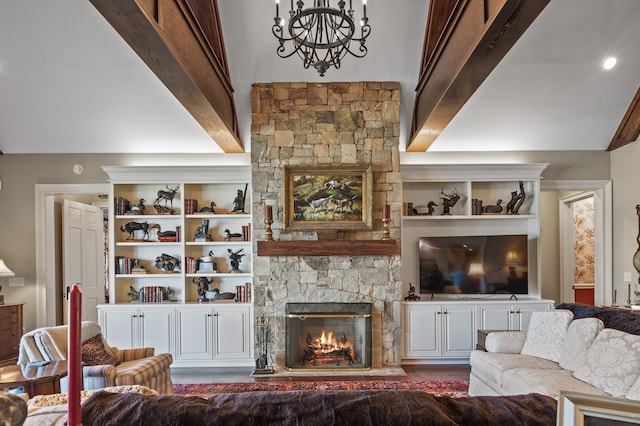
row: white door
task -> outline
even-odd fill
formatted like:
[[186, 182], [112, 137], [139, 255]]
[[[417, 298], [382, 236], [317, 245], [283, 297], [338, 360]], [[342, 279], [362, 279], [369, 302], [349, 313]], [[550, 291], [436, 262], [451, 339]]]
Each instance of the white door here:
[[[63, 255], [64, 263], [63, 267], [64, 287], [70, 287], [77, 283], [81, 284], [82, 300], [82, 320], [97, 321], [97, 304], [104, 302], [104, 269], [103, 214], [101, 208], [69, 200], [64, 200], [63, 207]], [[65, 324], [67, 319], [65, 314]]]
[[178, 338], [176, 352], [176, 360], [211, 360], [213, 355], [212, 342], [213, 313], [212, 308], [204, 306], [203, 307], [184, 309], [178, 309], [177, 314], [177, 334]]
[[405, 307], [405, 355], [409, 357], [441, 356], [441, 306], [429, 304], [421, 306], [414, 305]]
[[174, 309], [143, 309], [140, 316], [140, 320], [142, 324], [141, 331], [141, 347], [153, 347], [156, 354], [165, 353], [173, 353], [172, 348], [171, 339], [174, 334]]

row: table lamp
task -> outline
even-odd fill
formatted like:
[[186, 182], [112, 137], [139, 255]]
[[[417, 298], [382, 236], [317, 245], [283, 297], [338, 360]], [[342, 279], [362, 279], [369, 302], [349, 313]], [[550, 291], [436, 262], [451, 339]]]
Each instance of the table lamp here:
[[[0, 259], [0, 277], [11, 277], [16, 276], [14, 272], [8, 268], [2, 259]], [[5, 303], [4, 302], [4, 296], [0, 294], [0, 305]], [[2, 288], [0, 285], [0, 290], [1, 292]]]

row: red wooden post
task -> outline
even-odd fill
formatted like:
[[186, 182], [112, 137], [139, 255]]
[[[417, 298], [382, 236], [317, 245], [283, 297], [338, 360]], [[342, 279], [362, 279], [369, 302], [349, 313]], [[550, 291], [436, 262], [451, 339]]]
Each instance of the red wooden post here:
[[68, 349], [67, 360], [69, 389], [68, 390], [68, 426], [76, 426], [82, 424], [81, 414], [80, 393], [82, 386], [81, 344], [81, 317], [82, 295], [78, 285], [75, 283], [69, 295], [69, 305], [68, 314], [69, 318], [68, 341]]

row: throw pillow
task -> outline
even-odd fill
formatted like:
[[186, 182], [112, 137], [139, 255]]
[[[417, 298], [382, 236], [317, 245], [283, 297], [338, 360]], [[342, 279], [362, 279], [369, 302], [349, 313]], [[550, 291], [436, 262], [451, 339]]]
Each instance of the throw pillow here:
[[117, 365], [118, 361], [105, 347], [102, 336], [100, 333], [82, 343], [82, 360], [84, 364], [88, 366], [109, 364], [113, 365]]
[[604, 324], [599, 318], [585, 318], [572, 321], [567, 330], [565, 339], [563, 344], [559, 363], [562, 368], [573, 372], [582, 365], [584, 364], [584, 356], [598, 334], [604, 328]]
[[606, 328], [599, 332], [593, 343], [586, 353], [584, 359], [584, 364], [573, 373], [575, 377], [590, 384], [615, 397], [623, 397], [631, 387], [640, 375], [640, 336], [627, 333], [613, 329]]
[[521, 354], [543, 358], [555, 362], [559, 361], [563, 343], [566, 333], [568, 327], [573, 318], [573, 312], [566, 310], [554, 310], [550, 311], [540, 311], [532, 313], [531, 319]]

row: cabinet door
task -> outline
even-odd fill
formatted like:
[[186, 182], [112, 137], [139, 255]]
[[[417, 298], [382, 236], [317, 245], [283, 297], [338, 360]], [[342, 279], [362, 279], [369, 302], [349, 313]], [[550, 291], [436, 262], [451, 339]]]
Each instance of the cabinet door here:
[[468, 357], [473, 349], [476, 333], [475, 306], [467, 306], [443, 305], [441, 316], [443, 320], [443, 356], [458, 357]]
[[142, 347], [153, 347], [156, 354], [163, 353], [173, 353], [171, 341], [174, 334], [174, 309], [143, 309], [141, 315], [141, 343]]
[[546, 304], [538, 304], [514, 305], [515, 323], [515, 329], [523, 331], [527, 331], [531, 317], [532, 313], [538, 311], [543, 311], [551, 308], [551, 305], [544, 303]]
[[138, 342], [139, 314], [137, 308], [132, 307], [131, 309], [125, 309], [109, 310], [103, 311], [101, 327], [103, 335], [110, 346], [114, 346], [123, 349], [129, 349], [139, 347]]
[[441, 350], [441, 309], [440, 305], [423, 305], [419, 306], [405, 306], [405, 355], [409, 357], [435, 357], [440, 356]]
[[177, 310], [177, 342], [176, 359], [181, 360], [211, 360], [213, 352], [212, 347], [212, 325], [213, 311], [211, 307], [191, 307]]
[[513, 306], [510, 304], [498, 305], [478, 305], [479, 316], [478, 321], [478, 329], [483, 330], [509, 330], [513, 329]]
[[239, 359], [251, 357], [250, 342], [250, 315], [248, 307], [239, 307], [231, 306], [229, 307], [218, 307], [214, 308], [214, 355], [216, 359]]

